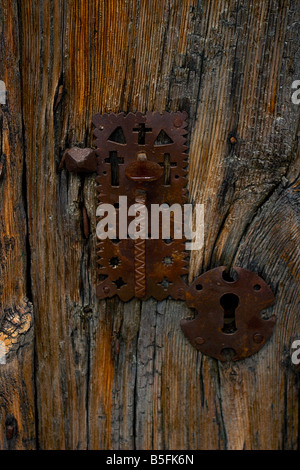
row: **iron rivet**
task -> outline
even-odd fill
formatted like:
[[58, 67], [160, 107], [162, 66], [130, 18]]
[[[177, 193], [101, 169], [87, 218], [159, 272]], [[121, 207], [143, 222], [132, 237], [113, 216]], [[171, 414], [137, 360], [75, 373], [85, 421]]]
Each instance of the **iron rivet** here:
[[253, 339], [255, 343], [259, 344], [263, 342], [264, 338], [264, 336], [258, 333], [256, 333], [255, 335], [254, 333]]
[[204, 343], [205, 341], [206, 340], [202, 337], [196, 337], [195, 339], [195, 343], [198, 345], [200, 345]]
[[107, 286], [106, 285], [103, 289], [104, 293], [107, 294], [110, 292], [110, 288]]

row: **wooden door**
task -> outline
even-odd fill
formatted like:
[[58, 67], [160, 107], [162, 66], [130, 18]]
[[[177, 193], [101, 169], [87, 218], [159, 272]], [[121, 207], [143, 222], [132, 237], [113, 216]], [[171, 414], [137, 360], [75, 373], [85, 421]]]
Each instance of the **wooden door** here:
[[[299, 370], [291, 361], [293, 341], [300, 339], [299, 310], [299, 106], [292, 101], [292, 82], [300, 80], [299, 41], [300, 4], [295, 0], [64, 0], [2, 0], [0, 7], [1, 49], [0, 76], [7, 89], [5, 104], [1, 104], [0, 310], [1, 327], [0, 338], [6, 349], [5, 364], [0, 364], [0, 448], [7, 449], [299, 449]], [[273, 336], [260, 352], [240, 362], [221, 362], [198, 353], [181, 333], [180, 320], [195, 315], [183, 302], [169, 299], [161, 302], [133, 300], [124, 304], [116, 298], [100, 302], [96, 297], [96, 184], [94, 176], [80, 176], [58, 170], [65, 148], [92, 145], [92, 115], [98, 112], [187, 111], [189, 118], [189, 201], [205, 205], [205, 249], [191, 254], [189, 279], [219, 265], [243, 267], [257, 273], [270, 285], [277, 298], [271, 313], [277, 315]]]

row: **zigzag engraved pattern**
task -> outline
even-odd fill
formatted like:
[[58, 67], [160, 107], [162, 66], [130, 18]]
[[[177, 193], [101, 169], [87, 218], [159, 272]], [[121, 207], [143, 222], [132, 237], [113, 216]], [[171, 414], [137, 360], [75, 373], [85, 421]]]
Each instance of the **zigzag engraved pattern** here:
[[[135, 240], [134, 249], [134, 259], [135, 281], [135, 296], [138, 298], [143, 298], [146, 293], [146, 251], [145, 228], [145, 220], [141, 217], [140, 224], [140, 233], [143, 238], [139, 238]], [[139, 204], [145, 206], [146, 202], [146, 192], [141, 190], [137, 190], [135, 196], [135, 201], [137, 209]]]

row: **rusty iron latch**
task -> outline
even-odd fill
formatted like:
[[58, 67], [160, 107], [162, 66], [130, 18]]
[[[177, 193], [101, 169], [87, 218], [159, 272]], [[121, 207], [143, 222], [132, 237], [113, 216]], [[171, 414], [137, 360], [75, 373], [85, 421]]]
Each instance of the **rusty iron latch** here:
[[[74, 147], [66, 150], [62, 162], [68, 170], [77, 173], [97, 173], [99, 209], [97, 213], [101, 222], [106, 207], [113, 207], [116, 215], [115, 232], [110, 236], [100, 237], [97, 247], [98, 271], [97, 297], [103, 299], [118, 295], [121, 300], [127, 301], [134, 297], [144, 300], [150, 297], [160, 300], [169, 297], [186, 301], [189, 306], [197, 310], [198, 316], [193, 320], [182, 320], [181, 327], [185, 335], [194, 347], [206, 354], [222, 361], [226, 359], [223, 353], [226, 349], [234, 350], [233, 360], [242, 359], [258, 351], [271, 335], [275, 319], [264, 320], [260, 316], [261, 310], [274, 303], [274, 297], [269, 287], [255, 274], [241, 268], [235, 268], [239, 278], [234, 282], [228, 282], [223, 278], [224, 267], [214, 269], [205, 273], [188, 286], [185, 279], [187, 273], [188, 255], [183, 227], [178, 237], [175, 233], [175, 222], [173, 217], [168, 238], [163, 238], [161, 226], [153, 238], [151, 208], [155, 205], [160, 207], [178, 205], [182, 208], [187, 201], [187, 148], [186, 143], [187, 125], [185, 112], [166, 112], [162, 113], [145, 113], [96, 114], [93, 118], [96, 149]], [[135, 237], [124, 235], [122, 225], [125, 216], [128, 227], [141, 212], [145, 207], [147, 215], [139, 221], [139, 234]], [[127, 207], [135, 207], [136, 213], [127, 215]]]

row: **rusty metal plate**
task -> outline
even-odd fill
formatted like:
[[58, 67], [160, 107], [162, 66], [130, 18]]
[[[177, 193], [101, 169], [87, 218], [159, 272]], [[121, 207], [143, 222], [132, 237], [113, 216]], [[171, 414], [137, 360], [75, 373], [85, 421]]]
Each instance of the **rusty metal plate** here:
[[[113, 204], [117, 212], [117, 231], [119, 231], [119, 196], [127, 196], [128, 207], [134, 204], [146, 204], [149, 216], [148, 225], [151, 232], [151, 204], [161, 204], [166, 203], [170, 206], [176, 202], [182, 206], [186, 201], [187, 167], [186, 126], [186, 113], [177, 112], [173, 113], [164, 112], [163, 114], [148, 112], [144, 114], [140, 113], [118, 114], [96, 114], [93, 118], [97, 163], [98, 198], [100, 203]], [[151, 296], [160, 301], [169, 296], [175, 299], [183, 299], [186, 285], [182, 278], [187, 272], [187, 253], [185, 249], [185, 238], [174, 239], [172, 232], [170, 240], [156, 239], [122, 239], [118, 236], [113, 240], [108, 238], [98, 242], [98, 275], [97, 296], [102, 299], [116, 295], [125, 302], [134, 297], [145, 299]], [[128, 216], [128, 225], [133, 220]], [[147, 163], [142, 162], [146, 159]]]
[[196, 279], [186, 291], [186, 301], [189, 306], [196, 309], [197, 317], [193, 320], [181, 320], [181, 327], [185, 335], [192, 345], [204, 354], [213, 357], [222, 361], [226, 360], [225, 354], [227, 350], [234, 350], [232, 360], [236, 361], [247, 357], [259, 351], [271, 336], [275, 322], [274, 316], [268, 319], [263, 319], [260, 314], [265, 309], [274, 304], [274, 295], [266, 283], [256, 274], [248, 270], [238, 267], [233, 267], [237, 274], [237, 280], [226, 281], [226, 268], [222, 266], [208, 271]]

